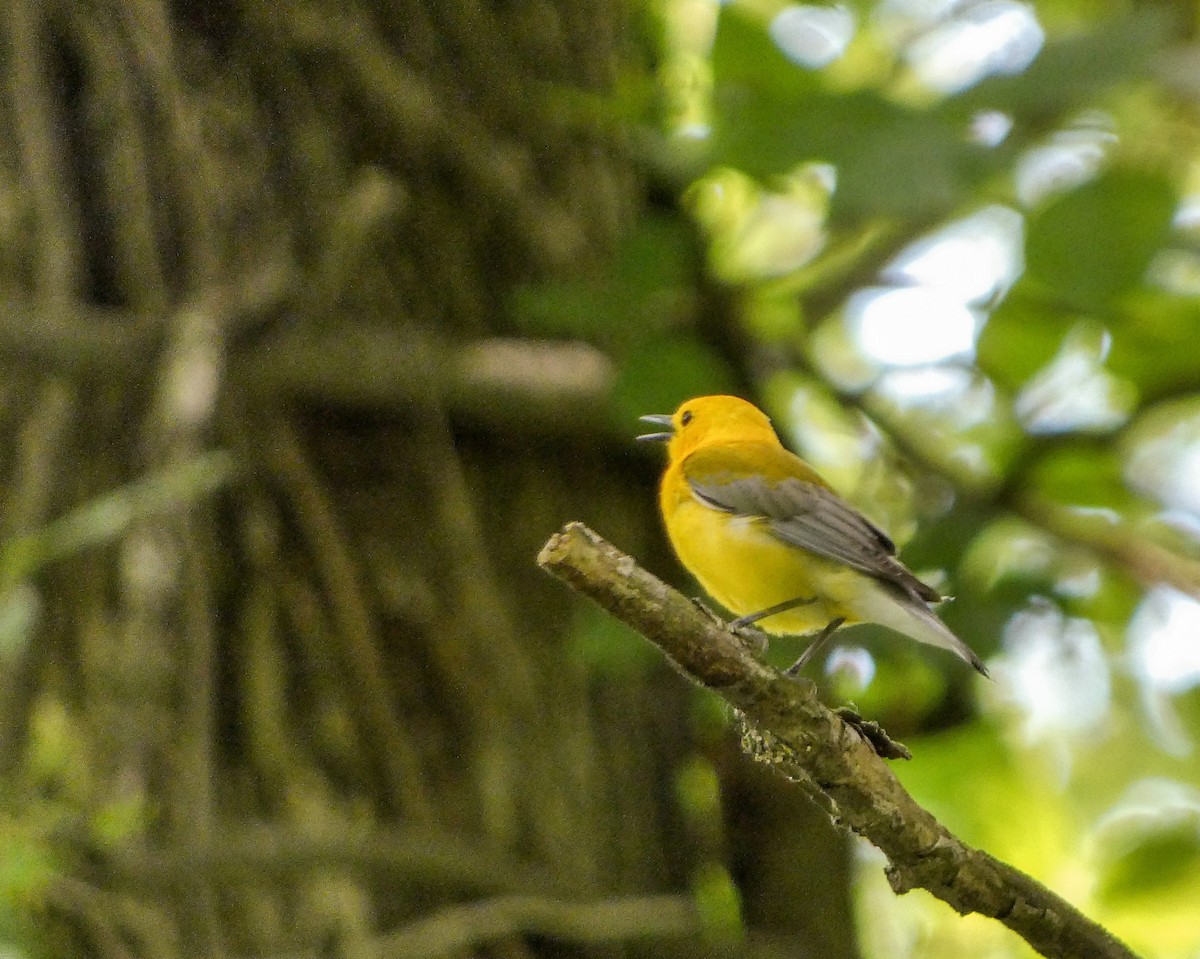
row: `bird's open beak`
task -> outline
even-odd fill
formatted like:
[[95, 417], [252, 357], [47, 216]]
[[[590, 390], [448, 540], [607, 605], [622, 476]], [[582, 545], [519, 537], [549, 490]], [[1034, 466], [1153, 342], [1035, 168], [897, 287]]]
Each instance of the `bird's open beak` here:
[[655, 441], [662, 442], [670, 440], [674, 434], [671, 414], [651, 414], [639, 417], [639, 421], [668, 428], [664, 431], [644, 434], [635, 437], [639, 441]]

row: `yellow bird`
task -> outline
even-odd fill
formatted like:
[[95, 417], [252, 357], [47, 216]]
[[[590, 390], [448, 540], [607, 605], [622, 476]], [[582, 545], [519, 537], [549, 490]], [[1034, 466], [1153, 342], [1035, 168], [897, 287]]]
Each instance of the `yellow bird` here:
[[874, 621], [922, 642], [952, 651], [987, 677], [987, 669], [973, 650], [951, 632], [929, 606], [943, 598], [896, 559], [891, 539], [839, 496], [812, 468], [782, 446], [767, 416], [750, 403], [733, 396], [703, 396], [685, 402], [671, 415], [648, 415], [641, 420], [667, 429], [637, 439], [668, 442], [668, 464], [662, 478], [659, 500], [668, 536], [679, 558], [710, 595], [739, 617], [729, 625], [735, 629], [757, 623], [772, 634], [801, 634], [822, 631], [789, 672], [796, 673], [840, 625]]

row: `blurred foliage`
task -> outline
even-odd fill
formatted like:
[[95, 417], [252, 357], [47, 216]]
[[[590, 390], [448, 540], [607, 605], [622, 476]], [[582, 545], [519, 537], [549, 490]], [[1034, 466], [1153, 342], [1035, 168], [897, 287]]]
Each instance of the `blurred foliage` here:
[[625, 625], [592, 606], [580, 606], [576, 612], [576, 617], [569, 634], [573, 642], [572, 652], [580, 661], [589, 674], [619, 680], [646, 673], [659, 661], [658, 653]]
[[27, 810], [27, 815], [18, 822], [7, 816], [0, 820], [0, 934], [0, 949], [13, 955], [41, 955], [40, 946], [48, 947], [31, 917], [38, 915], [42, 908], [42, 896], [59, 867], [48, 836], [44, 834], [46, 823], [58, 820], [45, 809]]
[[[1200, 945], [1194, 904], [1200, 884], [1198, 693], [1200, 689], [1200, 427], [1200, 93], [1195, 82], [1195, 10], [1164, 4], [858, 2], [836, 6], [751, 0], [720, 5], [664, 0], [662, 10], [663, 175], [676, 187], [701, 249], [680, 255], [687, 243], [657, 215], [627, 241], [613, 272], [576, 290], [554, 333], [606, 341], [624, 368], [616, 405], [621, 417], [669, 410], [690, 394], [746, 389], [772, 414], [783, 438], [903, 544], [905, 560], [957, 598], [942, 613], [993, 665], [996, 683], [973, 685], [950, 664], [870, 627], [855, 631], [829, 659], [828, 689], [909, 738], [917, 759], [898, 770], [917, 797], [968, 839], [1041, 878], [1150, 956], [1194, 957]], [[860, 931], [866, 956], [1028, 955], [1014, 937], [986, 922], [964, 922], [927, 896], [892, 897], [869, 856], [860, 872]]]
[[1067, 307], [1102, 309], [1107, 302], [1138, 286], [1168, 233], [1178, 199], [1175, 186], [1166, 178], [1139, 171], [1118, 169], [1107, 172], [1073, 190], [1056, 197], [1030, 219], [1026, 246], [1030, 278], [1044, 284]]
[[[143, 836], [156, 817], [143, 794], [107, 795], [91, 755], [96, 740], [108, 731], [96, 729], [97, 717], [83, 717], [77, 707], [50, 693], [32, 703], [22, 778], [6, 781], [0, 816], [0, 950], [19, 956], [52, 955], [55, 949], [44, 930], [30, 919], [43, 914], [52, 884], [57, 897], [71, 896], [70, 865], [58, 845], [65, 833], [103, 850]], [[54, 562], [127, 538], [137, 523], [173, 515], [227, 485], [235, 471], [230, 454], [213, 450], [163, 468], [117, 490], [95, 498], [41, 527], [0, 542], [0, 580], [8, 585], [0, 614], [0, 661], [6, 669], [14, 669], [36, 634], [44, 600], [28, 578]]]

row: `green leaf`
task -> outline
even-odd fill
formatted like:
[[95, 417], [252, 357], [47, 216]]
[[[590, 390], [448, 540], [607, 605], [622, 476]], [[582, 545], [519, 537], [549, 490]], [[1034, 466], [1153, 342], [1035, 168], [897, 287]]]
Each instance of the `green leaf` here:
[[713, 131], [714, 160], [764, 179], [783, 174], [805, 161], [830, 162], [837, 170], [837, 186], [832, 203], [833, 216], [851, 220], [881, 215], [932, 217], [951, 208], [990, 162], [984, 151], [968, 142], [952, 116], [937, 110], [913, 110], [890, 102], [867, 90], [841, 95], [815, 91], [800, 101], [779, 100], [755, 90], [724, 88], [718, 76]]
[[515, 292], [512, 302], [512, 314], [517, 325], [525, 333], [547, 336], [578, 337], [594, 341], [603, 341], [606, 333], [614, 321], [614, 316], [604, 298], [602, 289], [598, 285], [574, 280], [559, 280], [521, 287]]
[[744, 934], [741, 892], [727, 869], [719, 862], [709, 861], [700, 865], [693, 874], [692, 887], [696, 911], [706, 937], [719, 942], [740, 939]]
[[1099, 93], [1124, 78], [1144, 75], [1147, 63], [1162, 46], [1168, 34], [1169, 20], [1160, 9], [1142, 6], [1133, 14], [1101, 24], [1091, 31], [1050, 40], [1026, 71], [1013, 76], [994, 76], [984, 80], [957, 100], [960, 104], [973, 110], [996, 109], [1033, 124], [1061, 118], [1064, 114], [1093, 102]]
[[572, 654], [581, 660], [589, 673], [615, 680], [633, 680], [646, 674], [658, 664], [659, 658], [655, 650], [627, 626], [591, 605], [581, 604], [576, 607], [575, 617], [570, 635]]
[[[1045, 804], [1044, 794], [1014, 757], [994, 723], [976, 723], [957, 727], [907, 743], [920, 760], [891, 767], [912, 796], [967, 841], [983, 843], [1026, 868], [1052, 856], [1059, 845], [1062, 814], [1060, 805], [1040, 806]], [[1029, 829], [1005, 828], [1013, 822], [1026, 822]], [[994, 809], [1005, 809], [1004, 817], [996, 817]], [[978, 800], [983, 794], [989, 798], [986, 804]]]
[[1101, 872], [1098, 899], [1110, 903], [1129, 898], [1158, 896], [1181, 884], [1194, 884], [1200, 877], [1200, 823], [1194, 808], [1190, 810], [1176, 809], [1162, 810], [1155, 816], [1143, 815], [1113, 831], [1116, 835], [1110, 844], [1118, 847], [1105, 857], [1107, 861]]
[[1177, 199], [1173, 187], [1165, 178], [1132, 170], [1114, 169], [1079, 188], [1056, 198], [1028, 223], [1027, 248], [1028, 273], [1063, 298], [1083, 308], [1097, 308], [1141, 282], [1151, 259], [1167, 236]]
[[721, 7], [711, 57], [711, 65], [716, 82], [728, 89], [751, 89], [771, 97], [782, 103], [799, 101], [819, 85], [819, 74], [802, 68], [787, 58], [769, 35], [764, 23], [742, 7], [728, 4]]
[[1144, 289], [1131, 296], [1123, 305], [1123, 322], [1112, 327], [1113, 342], [1108, 364], [1112, 371], [1136, 383], [1142, 396], [1147, 399], [1160, 395], [1194, 390], [1200, 379], [1200, 349], [1196, 349], [1196, 334], [1200, 326], [1200, 304], [1196, 300]]
[[624, 235], [618, 244], [613, 264], [614, 288], [625, 289], [634, 296], [648, 297], [664, 289], [676, 288], [691, 281], [699, 261], [699, 253], [694, 232], [681, 217], [649, 214], [640, 218], [634, 228]]
[[1149, 838], [1116, 863], [1105, 876], [1101, 886], [1100, 897], [1106, 901], [1134, 895], [1151, 896], [1160, 894], [1163, 888], [1180, 882], [1200, 869], [1200, 839], [1192, 828], [1177, 830]]
[[1041, 495], [1062, 504], [1074, 507], [1111, 510], [1121, 513], [1133, 507], [1135, 502], [1124, 481], [1121, 461], [1108, 442], [1096, 444], [1082, 441], [1077, 443], [1062, 443], [1040, 459], [1028, 479]]
[[833, 201], [833, 215], [848, 219], [890, 215], [931, 218], [950, 209], [961, 197], [966, 186], [976, 181], [1001, 160], [1002, 151], [986, 151], [965, 136], [966, 115], [957, 105], [923, 110], [898, 105], [871, 91], [833, 92], [823, 89], [820, 74], [797, 67], [781, 53], [762, 26], [734, 6], [722, 9], [713, 56], [714, 94], [712, 157], [715, 164], [733, 166], [761, 179], [785, 174], [804, 161], [828, 162], [836, 166], [838, 184]]
[[664, 328], [690, 306], [690, 292], [699, 259], [691, 229], [679, 217], [645, 216], [621, 239], [606, 270], [586, 279], [555, 280], [520, 288], [514, 296], [512, 309], [515, 322], [525, 331], [541, 335], [575, 337], [610, 346], [642, 336], [647, 328]]
[[624, 360], [614, 394], [614, 407], [618, 428], [636, 430], [638, 416], [650, 413], [671, 413], [681, 402], [693, 396], [732, 391], [734, 380], [732, 373], [720, 355], [694, 337], [680, 336], [645, 336]]

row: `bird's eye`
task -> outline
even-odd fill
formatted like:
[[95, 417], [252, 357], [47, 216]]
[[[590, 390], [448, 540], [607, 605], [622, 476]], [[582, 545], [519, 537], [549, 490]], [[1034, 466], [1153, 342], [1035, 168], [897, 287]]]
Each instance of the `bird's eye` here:
[[682, 426], [686, 426], [693, 420], [693, 413], [689, 410], [685, 410], [681, 415], [680, 421]]

